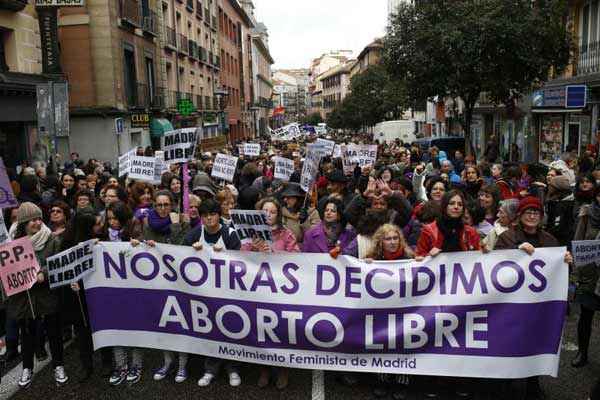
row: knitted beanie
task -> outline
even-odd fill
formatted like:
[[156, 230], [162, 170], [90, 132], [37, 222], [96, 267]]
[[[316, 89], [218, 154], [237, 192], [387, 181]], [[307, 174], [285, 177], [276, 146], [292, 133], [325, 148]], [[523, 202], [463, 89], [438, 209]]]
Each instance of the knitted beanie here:
[[543, 214], [543, 208], [541, 202], [537, 197], [532, 196], [528, 196], [520, 200], [518, 210], [518, 214], [520, 215], [525, 211], [528, 209], [533, 209], [537, 210], [541, 213]]
[[17, 211], [17, 223], [21, 224], [38, 218], [42, 219], [42, 211], [38, 206], [31, 202], [23, 202], [19, 207]]

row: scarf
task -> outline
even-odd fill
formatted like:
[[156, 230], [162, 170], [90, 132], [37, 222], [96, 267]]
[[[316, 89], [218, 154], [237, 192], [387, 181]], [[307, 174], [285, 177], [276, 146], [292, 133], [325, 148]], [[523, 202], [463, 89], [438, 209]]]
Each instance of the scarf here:
[[108, 230], [109, 241], [113, 242], [120, 241], [121, 241], [121, 230], [114, 229], [109, 227]]
[[388, 252], [384, 250], [383, 252], [383, 256], [385, 260], [396, 260], [400, 259], [404, 257], [404, 249], [400, 246], [396, 252]]
[[575, 199], [579, 202], [585, 204], [590, 204], [594, 199], [594, 190], [583, 191], [578, 189], [575, 193]]
[[463, 229], [463, 223], [462, 218], [451, 218], [445, 215], [444, 215], [438, 219], [437, 224], [440, 231], [443, 235], [444, 240], [441, 250], [445, 252], [452, 252], [461, 251], [460, 241], [462, 236], [461, 233]]
[[170, 226], [171, 224], [171, 220], [170, 216], [165, 217], [161, 218], [155, 209], [150, 209], [147, 214], [148, 224], [153, 231], [165, 235], [169, 235], [171, 232]]
[[51, 230], [43, 223], [39, 231], [33, 235], [29, 237], [32, 243], [33, 248], [35, 252], [43, 250], [46, 245], [52, 234]]

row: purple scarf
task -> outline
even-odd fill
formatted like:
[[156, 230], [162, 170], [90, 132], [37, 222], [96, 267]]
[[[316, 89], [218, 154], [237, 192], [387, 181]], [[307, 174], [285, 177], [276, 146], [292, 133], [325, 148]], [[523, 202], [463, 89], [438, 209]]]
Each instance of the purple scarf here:
[[192, 218], [190, 221], [191, 228], [194, 228], [201, 224], [201, 217], [196, 217], [198, 218]]
[[165, 235], [169, 235], [171, 232], [170, 226], [171, 224], [171, 220], [170, 215], [164, 218], [160, 217], [155, 209], [150, 209], [147, 214], [148, 223], [151, 229], [156, 232]]

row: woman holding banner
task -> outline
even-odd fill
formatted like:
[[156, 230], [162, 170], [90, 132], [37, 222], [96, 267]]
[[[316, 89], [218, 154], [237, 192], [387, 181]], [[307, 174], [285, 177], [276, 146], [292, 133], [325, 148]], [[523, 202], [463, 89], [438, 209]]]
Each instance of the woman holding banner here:
[[66, 383], [69, 379], [64, 370], [63, 356], [62, 325], [58, 305], [59, 301], [57, 293], [50, 290], [47, 280], [47, 272], [46, 259], [60, 251], [60, 236], [54, 236], [50, 230], [42, 221], [42, 210], [36, 205], [27, 201], [20, 205], [17, 211], [17, 222], [10, 227], [9, 235], [11, 240], [27, 237], [31, 240], [36, 257], [41, 269], [37, 276], [37, 281], [32, 288], [27, 291], [10, 296], [7, 301], [7, 316], [17, 320], [21, 336], [21, 348], [23, 363], [22, 375], [18, 383], [20, 387], [29, 387], [33, 376], [33, 363], [37, 323], [40, 318], [46, 330], [49, 341], [55, 380], [58, 386]]
[[299, 183], [289, 182], [280, 195], [283, 201], [283, 206], [281, 210], [282, 214], [282, 225], [290, 230], [294, 233], [297, 242], [301, 244], [306, 231], [320, 222], [319, 214], [315, 208], [303, 209], [303, 204], [306, 194], [301, 188]]
[[[389, 261], [395, 260], [410, 259], [415, 255], [405, 239], [401, 230], [398, 226], [391, 224], [384, 224], [373, 234], [372, 245], [366, 256], [366, 262], [370, 263], [374, 260], [384, 260]], [[398, 375], [378, 374], [378, 379], [374, 391], [374, 395], [379, 398], [386, 396], [389, 390], [392, 390], [394, 399], [405, 399], [407, 395], [407, 388], [409, 381], [408, 375], [402, 374]]]
[[304, 236], [302, 252], [311, 253], [330, 253], [334, 258], [343, 252], [351, 243], [356, 235], [354, 232], [346, 228], [346, 219], [343, 213], [343, 202], [334, 197], [329, 197], [323, 203], [321, 222], [306, 232]]
[[[188, 233], [185, 237], [183, 244], [190, 246], [199, 251], [208, 246], [212, 247], [214, 251], [231, 250], [240, 250], [241, 244], [237, 234], [234, 229], [222, 223], [221, 216], [221, 206], [215, 199], [209, 199], [202, 202], [199, 212], [202, 219], [202, 223]], [[235, 387], [241, 385], [241, 378], [239, 374], [239, 366], [233, 361], [226, 361], [219, 359], [208, 357], [205, 360], [205, 374], [198, 380], [198, 385], [202, 387], [210, 385], [221, 369], [223, 364], [229, 376], [229, 385]]]
[[[282, 217], [281, 206], [277, 200], [268, 196], [258, 202], [256, 208], [265, 212], [267, 224], [272, 228], [272, 243], [270, 244], [261, 239], [255, 238], [252, 243], [242, 246], [242, 250], [262, 252], [299, 252], [300, 250], [293, 233], [282, 225]], [[289, 369], [285, 368], [275, 368], [277, 377], [276, 382], [277, 389], [282, 390], [288, 386]], [[261, 366], [260, 375], [258, 382], [258, 387], [263, 388], [269, 385], [271, 367]]]
[[[161, 190], [156, 193], [154, 199], [154, 207], [148, 210], [146, 217], [143, 220], [142, 237], [146, 245], [153, 247], [158, 243], [163, 243], [179, 245], [183, 243], [184, 236], [189, 230], [189, 217], [172, 211], [175, 201], [171, 192], [166, 190]], [[163, 351], [164, 361], [162, 366], [155, 371], [153, 378], [157, 381], [164, 379], [169, 373], [174, 362], [174, 356], [172, 352], [167, 351]], [[184, 382], [187, 378], [187, 367], [188, 353], [179, 353], [179, 362], [175, 380], [178, 383]], [[127, 380], [128, 383], [137, 383], [141, 377], [141, 369], [133, 368], [128, 371]], [[141, 243], [137, 240], [132, 238], [131, 243], [134, 247]]]
[[[554, 236], [542, 229], [543, 223], [542, 224], [544, 210], [541, 202], [537, 197], [529, 196], [519, 200], [517, 224], [513, 227], [500, 235], [495, 247], [496, 250], [505, 249], [520, 249], [531, 255], [532, 255], [537, 247], [555, 247], [560, 245]], [[534, 376], [526, 379], [524, 388], [521, 389], [526, 391], [527, 399], [543, 399], [544, 397], [539, 381], [539, 377]], [[564, 259], [565, 263], [570, 264], [574, 261], [570, 252], [566, 252]]]

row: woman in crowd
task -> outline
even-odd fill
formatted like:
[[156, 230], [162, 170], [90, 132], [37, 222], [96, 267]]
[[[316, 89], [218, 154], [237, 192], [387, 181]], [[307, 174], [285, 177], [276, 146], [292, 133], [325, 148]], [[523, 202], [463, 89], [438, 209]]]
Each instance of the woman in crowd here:
[[174, 201], [173, 205], [173, 209], [178, 211], [181, 210], [182, 202], [182, 184], [180, 178], [177, 176], [173, 176], [169, 178], [167, 189], [172, 193]]
[[202, 221], [199, 212], [199, 208], [202, 202], [200, 198], [193, 194], [189, 194], [189, 211], [190, 225], [190, 229], [193, 229], [200, 225]]
[[283, 226], [291, 230], [294, 234], [298, 243], [302, 243], [306, 231], [320, 222], [319, 212], [314, 208], [303, 208], [303, 202], [306, 195], [298, 183], [289, 182], [280, 194], [283, 200], [282, 215], [282, 222]]
[[[536, 197], [529, 196], [520, 200], [517, 212], [518, 216], [516, 224], [508, 230], [501, 234], [498, 239], [496, 244], [495, 249], [520, 249], [531, 255], [537, 247], [555, 247], [559, 245], [558, 241], [549, 233], [543, 229], [542, 224], [544, 210], [541, 201]], [[539, 383], [539, 377], [531, 377], [526, 380], [526, 385], [525, 389], [527, 398], [538, 399], [544, 398], [543, 392]], [[573, 260], [571, 255], [568, 251], [564, 256], [565, 263], [571, 264]]]
[[[369, 263], [375, 260], [379, 260], [392, 261], [397, 260], [410, 259], [414, 257], [414, 253], [406, 241], [401, 230], [398, 226], [391, 224], [382, 224], [374, 234], [372, 240], [372, 245], [366, 255], [366, 261]], [[393, 399], [405, 399], [407, 395], [407, 386], [409, 382], [409, 375], [398, 375], [378, 374], [378, 378], [374, 390], [375, 396], [379, 398], [385, 397], [390, 389], [393, 393]]]
[[[162, 190], [155, 193], [153, 208], [149, 209], [142, 221], [142, 237], [144, 241], [148, 246], [153, 247], [158, 243], [176, 244], [182, 244], [185, 235], [189, 230], [189, 217], [181, 215], [173, 209], [175, 201], [171, 192], [166, 190]], [[168, 351], [163, 351], [164, 360], [162, 366], [155, 371], [153, 378], [157, 381], [162, 380], [169, 374], [174, 363], [174, 356], [172, 352]], [[179, 359], [178, 366], [175, 378], [175, 383], [183, 383], [188, 377], [187, 369], [188, 353], [179, 353]], [[127, 381], [133, 383], [138, 382], [141, 376], [141, 370], [129, 369]], [[131, 243], [133, 247], [139, 245], [139, 241], [132, 238]]]
[[478, 194], [478, 202], [481, 207], [485, 210], [485, 219], [488, 223], [493, 225], [497, 218], [498, 208], [501, 198], [501, 193], [499, 189], [496, 185], [492, 184], [493, 185], [484, 185], [481, 189]]
[[145, 182], [137, 181], [131, 188], [129, 199], [129, 203], [130, 207], [133, 211], [136, 218], [141, 221], [145, 219], [152, 208], [152, 201], [155, 196], [153, 186]]
[[17, 222], [11, 226], [9, 234], [11, 241], [26, 237], [31, 241], [36, 257], [41, 269], [36, 278], [36, 282], [32, 288], [28, 290], [9, 297], [7, 301], [7, 310], [8, 317], [17, 320], [20, 332], [23, 367], [22, 373], [17, 385], [21, 387], [28, 387], [32, 381], [34, 364], [33, 363], [36, 335], [36, 331], [39, 327], [37, 321], [41, 320], [48, 336], [55, 380], [58, 385], [66, 383], [69, 379], [64, 370], [62, 332], [62, 324], [59, 309], [59, 300], [56, 292], [50, 290], [48, 282], [47, 258], [60, 251], [60, 237], [52, 235], [51, 231], [42, 221], [42, 210], [36, 205], [27, 201], [20, 205], [17, 211]]
[[304, 236], [302, 251], [309, 253], [330, 253], [334, 258], [345, 250], [350, 244], [356, 235], [353, 231], [346, 229], [346, 219], [343, 213], [343, 205], [342, 201], [330, 196], [324, 203], [321, 218], [321, 222], [306, 232]]
[[[242, 246], [242, 250], [256, 251], [261, 252], [299, 252], [300, 250], [293, 233], [282, 225], [282, 216], [281, 207], [278, 201], [271, 197], [267, 197], [260, 200], [257, 204], [256, 208], [265, 212], [267, 224], [272, 228], [272, 242], [271, 244], [259, 238], [254, 238], [252, 242]], [[276, 368], [276, 387], [280, 390], [286, 389], [288, 383], [289, 369], [285, 368]], [[267, 386], [271, 377], [271, 369], [267, 367], [261, 366], [260, 371], [260, 376], [258, 382], [258, 387], [263, 388]]]
[[574, 199], [568, 177], [564, 175], [558, 175], [550, 179], [548, 185], [546, 199], [546, 230], [556, 238], [560, 245], [568, 245], [572, 239], [574, 226], [575, 226], [573, 217]]
[[[576, 356], [571, 362], [572, 367], [579, 368], [588, 364], [588, 353], [592, 329], [592, 324], [595, 311], [600, 310], [600, 287], [598, 284], [600, 276], [597, 265], [594, 263], [574, 267], [574, 277], [576, 281], [575, 302], [579, 304], [580, 308], [580, 312], [577, 330], [578, 351]], [[596, 240], [600, 238], [600, 189], [595, 183], [592, 185], [594, 197], [591, 204], [582, 204], [579, 208], [578, 221], [573, 240]], [[579, 186], [579, 192], [583, 191], [587, 192], [586, 188], [581, 186], [587, 186], [584, 180], [580, 179]]]
[[466, 197], [470, 200], [474, 200], [478, 198], [482, 187], [484, 183], [479, 170], [476, 166], [470, 166], [465, 167], [464, 172], [464, 190]]
[[[240, 250], [241, 244], [236, 232], [233, 228], [222, 223], [221, 216], [221, 206], [215, 199], [208, 199], [202, 202], [199, 212], [202, 219], [202, 223], [186, 234], [183, 244], [188, 246], [192, 246], [199, 251], [206, 247], [211, 247], [214, 251], [231, 250]], [[198, 380], [198, 385], [202, 387], [210, 385], [215, 378], [223, 366], [228, 374], [230, 387], [238, 387], [241, 383], [241, 378], [239, 372], [239, 366], [237, 362], [207, 357], [204, 364], [205, 368], [205, 374]]]
[[73, 198], [76, 192], [75, 181], [74, 175], [67, 173], [63, 173], [60, 179], [59, 185], [57, 189], [58, 198], [62, 200], [66, 203], [71, 207], [74, 205]]
[[216, 199], [221, 206], [221, 217], [224, 224], [228, 225], [232, 224], [230, 212], [235, 206], [235, 200], [233, 194], [228, 190], [221, 190], [216, 194]]
[[497, 219], [494, 223], [492, 230], [488, 234], [482, 241], [482, 248], [486, 251], [494, 250], [498, 237], [507, 230], [511, 228], [517, 216], [517, 212], [519, 201], [516, 199], [509, 199], [500, 201], [500, 205], [498, 209]]
[[63, 233], [68, 223], [71, 216], [71, 209], [64, 201], [58, 200], [53, 202], [50, 208], [49, 227], [54, 235], [59, 235]]

